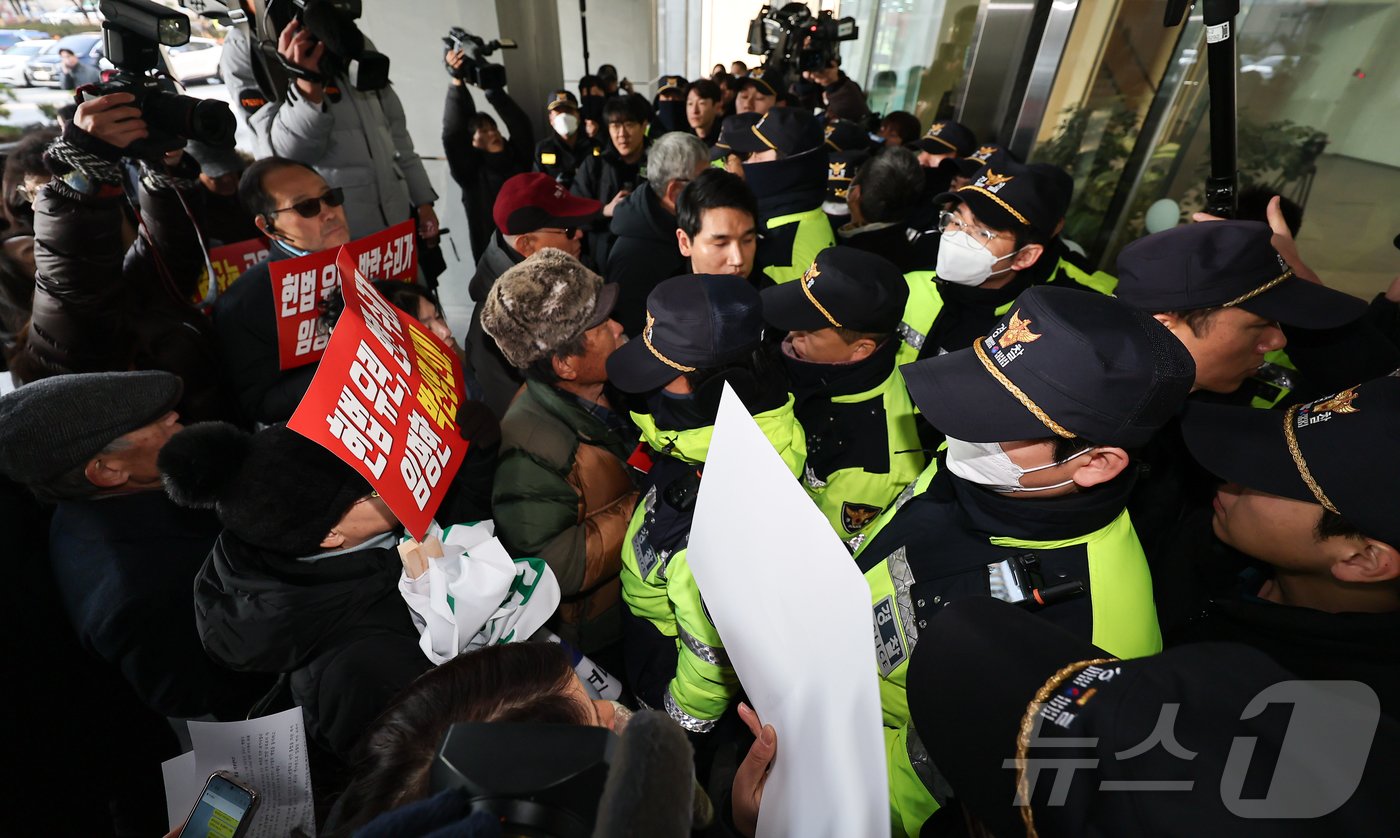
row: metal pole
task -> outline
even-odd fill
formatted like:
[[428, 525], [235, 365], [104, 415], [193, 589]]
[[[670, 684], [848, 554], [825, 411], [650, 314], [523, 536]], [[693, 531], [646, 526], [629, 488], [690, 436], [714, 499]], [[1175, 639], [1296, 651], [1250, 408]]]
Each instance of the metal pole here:
[[1219, 217], [1233, 218], [1237, 210], [1238, 173], [1237, 169], [1236, 62], [1236, 39], [1235, 18], [1241, 9], [1238, 0], [1204, 0], [1203, 10], [1207, 47], [1211, 156], [1210, 174], [1206, 183], [1206, 211]]
[[589, 64], [590, 55], [588, 47], [588, 41], [586, 15], [586, 0], [579, 0], [583, 58], [585, 75], [591, 75]]

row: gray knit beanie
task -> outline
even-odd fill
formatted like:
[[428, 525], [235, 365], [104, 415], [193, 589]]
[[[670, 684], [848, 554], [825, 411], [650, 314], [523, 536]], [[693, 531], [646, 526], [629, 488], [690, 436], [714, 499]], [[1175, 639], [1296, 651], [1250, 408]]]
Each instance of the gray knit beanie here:
[[494, 339], [508, 361], [517, 368], [525, 368], [535, 361], [544, 358], [608, 318], [616, 301], [618, 289], [615, 284], [604, 284], [603, 279], [585, 267], [576, 259], [559, 249], [544, 248], [503, 273], [496, 281], [483, 304], [481, 321], [484, 331]]

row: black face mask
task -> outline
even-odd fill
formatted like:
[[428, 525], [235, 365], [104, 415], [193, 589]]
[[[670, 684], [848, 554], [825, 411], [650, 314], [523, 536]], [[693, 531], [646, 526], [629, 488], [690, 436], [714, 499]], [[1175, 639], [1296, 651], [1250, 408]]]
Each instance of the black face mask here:
[[953, 169], [940, 166], [933, 168], [924, 167], [925, 188], [924, 186], [924, 198], [929, 199], [936, 195], [948, 191], [951, 185]]
[[601, 123], [603, 119], [603, 105], [606, 97], [595, 95], [583, 95], [580, 100], [579, 114], [581, 122], [590, 120]]
[[676, 394], [660, 389], [646, 396], [647, 407], [658, 428], [665, 430], [687, 430], [709, 426], [714, 422], [716, 405], [706, 406], [709, 399], [702, 399], [698, 393]]
[[666, 131], [681, 131], [688, 130], [688, 122], [686, 116], [686, 107], [684, 102], [678, 101], [658, 101], [656, 105], [656, 114], [658, 119]]

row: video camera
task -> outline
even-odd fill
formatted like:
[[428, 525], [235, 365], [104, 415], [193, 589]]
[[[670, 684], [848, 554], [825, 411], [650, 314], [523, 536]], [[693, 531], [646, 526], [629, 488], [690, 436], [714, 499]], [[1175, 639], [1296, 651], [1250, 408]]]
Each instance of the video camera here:
[[[774, 81], [774, 90], [784, 90], [804, 72], [825, 69], [838, 55], [838, 43], [858, 38], [859, 30], [853, 17], [835, 18], [831, 10], [824, 10], [814, 16], [805, 3], [791, 2], [778, 9], [766, 4], [749, 25], [749, 54], [764, 55], [765, 78]], [[773, 79], [767, 73], [774, 73], [779, 76]]]
[[434, 793], [450, 788], [461, 788], [469, 797], [474, 811], [487, 811], [499, 819], [506, 835], [556, 836], [560, 838], [588, 838], [591, 834], [619, 739], [606, 728], [563, 724], [457, 723], [450, 728], [430, 769], [430, 786]]
[[462, 51], [467, 58], [459, 68], [449, 68], [449, 73], [454, 77], [486, 90], [496, 90], [506, 87], [506, 70], [502, 64], [490, 63], [486, 59], [498, 49], [514, 49], [519, 46], [511, 39], [498, 39], [487, 43], [480, 37], [471, 34], [461, 27], [453, 27], [442, 40], [446, 47], [445, 53], [454, 50]]
[[117, 68], [117, 72], [93, 91], [83, 93], [90, 98], [124, 92], [135, 96], [132, 106], [138, 108], [148, 127], [148, 137], [131, 143], [125, 150], [127, 155], [158, 164], [165, 153], [183, 147], [187, 140], [196, 140], [212, 146], [233, 147], [236, 125], [233, 115], [226, 103], [181, 95], [173, 92], [174, 82], [150, 74], [157, 69], [160, 59], [159, 46], [181, 46], [190, 39], [190, 21], [184, 14], [147, 0], [101, 0], [99, 9], [104, 18], [103, 29], [105, 55]]
[[362, 0], [270, 0], [260, 20], [265, 24], [263, 31], [270, 29], [271, 40], [275, 45], [277, 36], [294, 18], [317, 40], [325, 45], [326, 50], [317, 71], [309, 71], [291, 64], [279, 56], [280, 64], [290, 75], [318, 83], [326, 83], [343, 75], [356, 90], [367, 92], [380, 90], [388, 85], [390, 60], [383, 54], [367, 48], [364, 35], [353, 22], [361, 16], [363, 9]]

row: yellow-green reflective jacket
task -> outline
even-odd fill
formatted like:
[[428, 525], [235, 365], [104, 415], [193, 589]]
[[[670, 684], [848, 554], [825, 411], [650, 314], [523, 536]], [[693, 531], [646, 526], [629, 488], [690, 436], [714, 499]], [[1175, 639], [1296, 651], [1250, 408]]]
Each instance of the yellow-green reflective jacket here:
[[[685, 556], [693, 505], [677, 508], [670, 500], [672, 487], [696, 477], [708, 454], [714, 426], [681, 431], [658, 429], [651, 415], [632, 413], [645, 442], [664, 456], [658, 456], [626, 535], [622, 551], [622, 598], [634, 615], [650, 622], [662, 634], [676, 639], [678, 656], [676, 671], [663, 698], [666, 712], [686, 729], [699, 732], [709, 731], [737, 693], [737, 681], [718, 633], [708, 615]], [[793, 412], [794, 401], [790, 395], [784, 405], [753, 418], [796, 477], [802, 470], [806, 450], [804, 433]]]
[[791, 234], [790, 263], [764, 266], [762, 273], [778, 285], [802, 277], [819, 252], [836, 244], [835, 235], [830, 220], [821, 208], [817, 208], [775, 217], [768, 220], [765, 227], [765, 236], [781, 239]]

